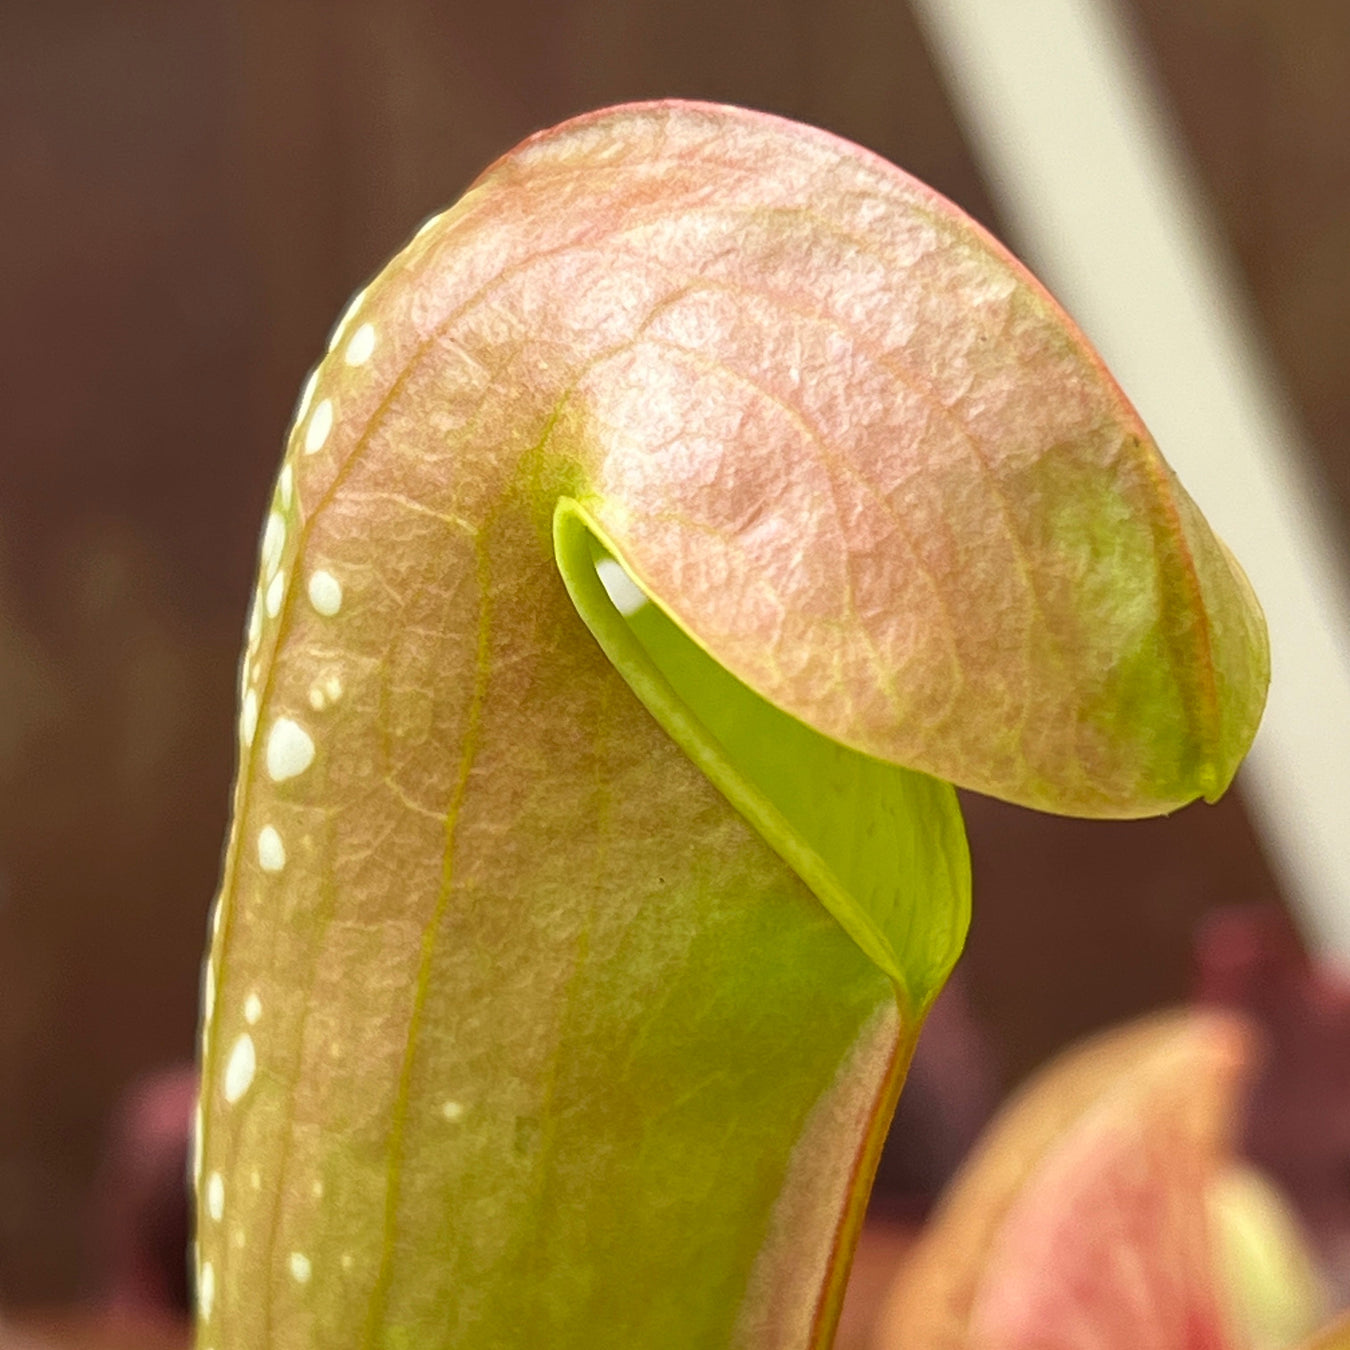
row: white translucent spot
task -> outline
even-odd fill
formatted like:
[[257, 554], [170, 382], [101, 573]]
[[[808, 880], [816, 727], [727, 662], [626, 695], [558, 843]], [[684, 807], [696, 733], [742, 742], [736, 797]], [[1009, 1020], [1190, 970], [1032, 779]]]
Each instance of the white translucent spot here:
[[294, 777], [305, 771], [313, 761], [315, 748], [312, 738], [299, 724], [290, 718], [280, 717], [273, 724], [269, 734], [266, 752], [266, 762], [269, 775], [273, 781], [283, 781]]
[[203, 992], [203, 1006], [204, 1020], [209, 1022], [214, 1011], [215, 995], [215, 978], [213, 965], [208, 956], [204, 969]]
[[257, 1024], [262, 1014], [262, 1006], [260, 998], [256, 992], [250, 992], [244, 1003], [244, 1016], [247, 1023], [251, 1026]]
[[251, 746], [256, 730], [258, 715], [258, 697], [256, 691], [250, 687], [244, 693], [240, 717], [240, 737], [244, 746]]
[[284, 571], [278, 571], [269, 584], [265, 596], [265, 605], [267, 613], [270, 618], [276, 618], [280, 611], [285, 591], [285, 583], [286, 575]]
[[297, 1251], [290, 1254], [288, 1264], [291, 1276], [297, 1283], [306, 1284], [311, 1277], [312, 1267], [309, 1258], [303, 1253]]
[[317, 384], [319, 376], [319, 368], [317, 367], [310, 372], [305, 383], [295, 415], [295, 422], [299, 423], [304, 417], [310, 406]]
[[341, 678], [336, 672], [329, 672], [320, 679], [316, 680], [310, 691], [310, 700], [313, 705], [317, 691], [320, 701], [320, 705], [337, 703], [341, 699], [343, 692], [343, 686]]
[[246, 1246], [246, 1231], [241, 1227], [235, 1229], [232, 1234], [232, 1241], [235, 1248], [241, 1250]]
[[286, 534], [286, 525], [284, 517], [278, 512], [269, 512], [265, 526], [261, 550], [261, 560], [265, 577], [270, 578], [275, 572], [280, 563], [285, 544]]
[[261, 1179], [260, 1172], [256, 1167], [250, 1171], [250, 1185], [252, 1190], [257, 1191], [261, 1190]]
[[344, 358], [347, 365], [355, 367], [365, 364], [372, 354], [376, 345], [376, 332], [372, 324], [364, 323], [357, 329], [347, 347]]
[[232, 1104], [242, 1098], [252, 1084], [256, 1067], [256, 1054], [251, 1035], [243, 1032], [235, 1041], [226, 1066], [223, 1089], [226, 1102]]
[[454, 1100], [447, 1100], [442, 1104], [441, 1113], [448, 1122], [457, 1122], [462, 1118], [464, 1111], [462, 1104]]
[[324, 1185], [322, 1180], [315, 1180], [312, 1185], [311, 1189], [313, 1197], [317, 1200], [322, 1198], [324, 1194]]
[[199, 1315], [202, 1321], [209, 1321], [213, 1310], [215, 1287], [214, 1269], [211, 1262], [207, 1261], [202, 1265], [197, 1284], [197, 1298]]
[[218, 897], [212, 908], [211, 921], [211, 937], [213, 942], [218, 939], [220, 926], [222, 922], [223, 912], [223, 899]]
[[207, 1209], [212, 1220], [219, 1222], [223, 1216], [225, 1195], [223, 1178], [218, 1171], [213, 1171], [207, 1181], [206, 1188]]
[[347, 328], [363, 304], [367, 294], [367, 289], [362, 289], [354, 295], [341, 315], [330, 336], [328, 350], [333, 351], [340, 342]]
[[317, 570], [309, 577], [308, 588], [308, 596], [313, 607], [321, 615], [330, 617], [338, 613], [341, 607], [343, 596], [342, 584], [327, 570]]
[[603, 558], [596, 563], [596, 571], [611, 601], [620, 614], [627, 618], [647, 604], [647, 598], [619, 563], [611, 558]]
[[[262, 619], [261, 607], [256, 600], [251, 607], [248, 632], [248, 644], [250, 651], [256, 648], [261, 637]], [[244, 663], [245, 681], [247, 678], [247, 662]]]
[[278, 492], [283, 508], [289, 508], [291, 504], [293, 495], [293, 471], [292, 466], [288, 460], [281, 468], [278, 481]]
[[340, 1260], [341, 1266], [344, 1271], [350, 1271], [354, 1265], [354, 1259], [351, 1253], [345, 1251], [341, 1256]]
[[264, 872], [275, 873], [281, 871], [286, 864], [286, 852], [283, 841], [278, 831], [272, 825], [266, 825], [259, 831], [257, 846], [259, 863]]
[[304, 444], [305, 452], [311, 454], [318, 452], [326, 442], [331, 431], [333, 423], [333, 408], [331, 400], [325, 398], [316, 407], [307, 428]]

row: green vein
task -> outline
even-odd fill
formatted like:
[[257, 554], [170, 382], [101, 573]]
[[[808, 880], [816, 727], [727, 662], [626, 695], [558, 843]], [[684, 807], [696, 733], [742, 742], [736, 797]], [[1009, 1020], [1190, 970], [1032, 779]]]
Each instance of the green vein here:
[[[490, 568], [486, 547], [481, 538], [475, 544], [480, 599], [474, 687], [457, 778], [445, 816], [445, 839], [440, 887], [430, 919], [422, 932], [420, 957], [406, 1043], [397, 1088], [391, 1130], [382, 1245], [379, 1269], [371, 1295], [362, 1343], [366, 1350], [371, 1350], [386, 1311], [400, 1201], [404, 1143], [413, 1072], [430, 987], [431, 971], [440, 931], [452, 896], [455, 834], [478, 744], [488, 684], [490, 635]], [[483, 522], [484, 533], [490, 522], [490, 517]]]

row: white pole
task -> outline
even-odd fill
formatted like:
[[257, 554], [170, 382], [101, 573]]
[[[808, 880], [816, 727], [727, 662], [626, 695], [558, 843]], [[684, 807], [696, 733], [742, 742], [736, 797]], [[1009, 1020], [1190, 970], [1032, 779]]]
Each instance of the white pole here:
[[1239, 779], [1273, 867], [1314, 948], [1350, 965], [1350, 601], [1343, 540], [1322, 504], [1328, 500], [1268, 358], [1256, 337], [1256, 323], [1133, 38], [1110, 0], [914, 0], [914, 6], [1014, 244], [1094, 341], [1194, 498], [1241, 561], [1265, 609], [1272, 640], [1273, 681], [1263, 727]]

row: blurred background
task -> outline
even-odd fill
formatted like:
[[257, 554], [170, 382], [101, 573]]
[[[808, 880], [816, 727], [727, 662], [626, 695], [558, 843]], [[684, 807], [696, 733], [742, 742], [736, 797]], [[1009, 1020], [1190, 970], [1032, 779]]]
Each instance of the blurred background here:
[[[133, 1084], [192, 1059], [201, 950], [221, 852], [235, 748], [236, 665], [263, 510], [295, 395], [346, 298], [434, 211], [525, 134], [587, 108], [630, 99], [680, 95], [742, 103], [817, 123], [874, 149], [935, 186], [998, 233], [1001, 223], [913, 14], [895, 0], [62, 0], [0, 6], [0, 949], [0, 1309], [52, 1309], [98, 1294], [116, 1138]], [[1341, 0], [1127, 0], [1119, 9], [1138, 41], [1312, 450], [1329, 507], [1343, 520], [1350, 498], [1350, 7]], [[977, 891], [964, 987], [991, 1083], [1006, 1088], [1074, 1036], [1196, 991], [1198, 924], [1223, 909], [1284, 904], [1240, 792], [1163, 820], [1132, 824], [1074, 823], [967, 797]], [[1350, 1206], [1350, 1157], [1335, 1181]]]

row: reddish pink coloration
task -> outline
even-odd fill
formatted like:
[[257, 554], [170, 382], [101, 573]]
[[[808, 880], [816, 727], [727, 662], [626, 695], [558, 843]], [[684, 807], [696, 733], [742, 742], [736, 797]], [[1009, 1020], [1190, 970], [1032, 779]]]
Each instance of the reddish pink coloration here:
[[[1264, 627], [1250, 592], [1080, 335], [1016, 261], [951, 206], [892, 166], [826, 134], [738, 109], [671, 103], [608, 110], [541, 134], [498, 163], [382, 271], [350, 309], [303, 399], [266, 527], [241, 692], [241, 769], [205, 987], [199, 1284], [203, 1344], [590, 1347], [598, 1323], [640, 1346], [825, 1344], [880, 1130], [928, 996], [949, 968], [964, 925], [967, 861], [949, 788], [889, 770], [915, 832], [875, 917], [838, 882], [855, 850], [844, 820], [815, 854], [796, 818], [758, 812], [753, 783], [720, 754], [631, 645], [595, 574], [594, 542], [705, 652], [841, 760], [839, 745], [1033, 805], [1088, 814], [1142, 815], [1222, 790], [1253, 734], [1267, 679]], [[892, 958], [882, 918], [915, 939], [911, 962]], [[798, 803], [813, 820], [835, 788]]]
[[948, 1197], [892, 1299], [882, 1345], [893, 1350], [1231, 1350], [1216, 1291], [1205, 1190], [1229, 1148], [1235, 1109], [1253, 1047], [1244, 1023], [1224, 1014], [1161, 1018], [1096, 1039], [1070, 1054], [1035, 1079], [1004, 1112]]
[[1256, 1021], [1270, 1044], [1270, 1054], [1254, 1088], [1247, 1120], [1245, 1150], [1294, 1200], [1343, 1299], [1350, 1297], [1350, 981], [1339, 971], [1310, 959], [1285, 915], [1274, 908], [1224, 910], [1203, 928], [1196, 943], [1199, 968], [1197, 996], [1202, 1003], [1235, 1009]]
[[103, 1166], [96, 1226], [99, 1247], [97, 1265], [101, 1304], [112, 1314], [185, 1319], [188, 1313], [187, 1252], [189, 1237], [187, 1164], [191, 1115], [197, 1092], [197, 1074], [186, 1066], [155, 1074], [137, 1082], [126, 1095], [112, 1124]]
[[[1150, 1071], [1150, 1082], [1130, 1086], [1095, 1106], [1045, 1162], [1011, 1209], [991, 1249], [971, 1316], [972, 1342], [1014, 1350], [1097, 1343], [1146, 1350], [1222, 1350], [1230, 1344], [1222, 1330], [1213, 1277], [1204, 1192], [1214, 1161], [1214, 1121], [1204, 1117], [1218, 1105], [1202, 1099], [1212, 1091], [1227, 1091], [1228, 1083], [1188, 1082], [1189, 1076], [1232, 1072], [1228, 1063], [1205, 1064], [1185, 1046], [1170, 1064]], [[1089, 1324], [1093, 1336], [1079, 1336], [1074, 1328]], [[1234, 1055], [1227, 1047], [1216, 1047], [1219, 1056]]]
[[[1137, 817], [1222, 792], [1256, 728], [1268, 674], [1263, 622], [1241, 571], [1211, 533], [1083, 335], [1017, 260], [950, 203], [888, 163], [822, 132], [741, 110], [674, 103], [607, 110], [540, 134], [493, 166], [403, 268], [419, 276], [392, 312], [372, 297], [381, 328], [401, 335], [373, 364], [402, 374], [369, 410], [425, 402], [430, 427], [456, 428], [472, 417], [497, 458], [522, 453], [521, 427], [533, 427], [535, 453], [576, 456], [588, 505], [644, 588], [726, 667], [773, 703], [851, 747], [983, 791], [1049, 810]], [[438, 354], [436, 388], [427, 385], [427, 355]]]

